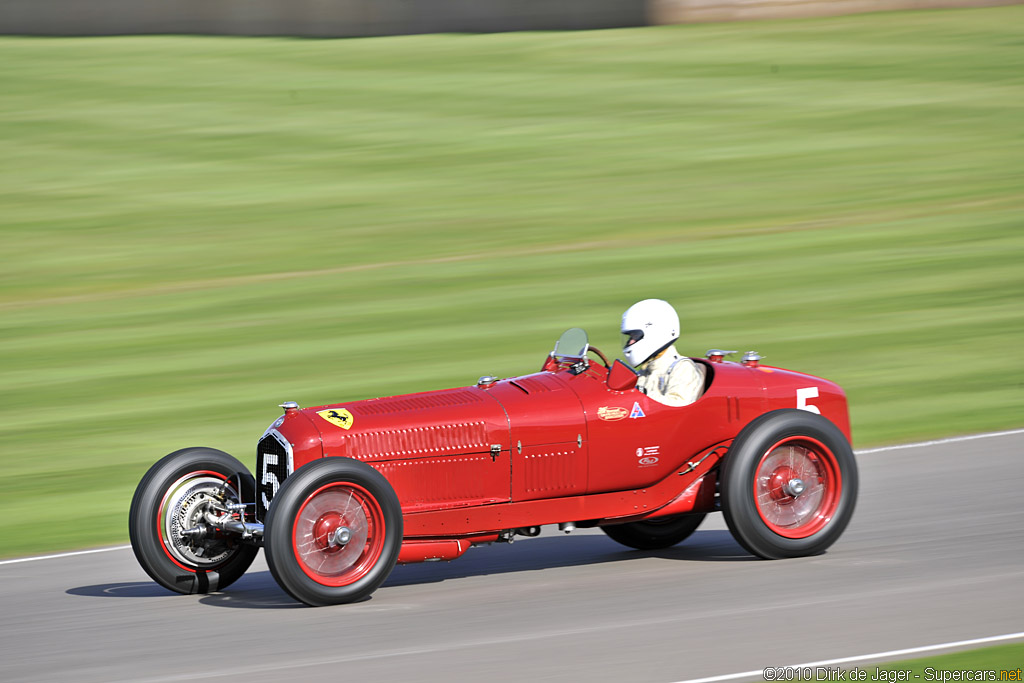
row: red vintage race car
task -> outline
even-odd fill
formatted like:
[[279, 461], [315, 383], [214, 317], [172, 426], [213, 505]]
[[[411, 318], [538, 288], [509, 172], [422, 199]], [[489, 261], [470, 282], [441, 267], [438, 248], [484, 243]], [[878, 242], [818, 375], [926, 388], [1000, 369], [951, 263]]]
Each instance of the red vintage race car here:
[[255, 479], [238, 459], [212, 448], [189, 448], [167, 455], [150, 469], [137, 487], [130, 510], [130, 541], [141, 565], [156, 582], [179, 593], [203, 593], [225, 588], [244, 574], [262, 545], [272, 575], [290, 596], [314, 607], [362, 600], [380, 586], [397, 563], [456, 559], [472, 546], [540, 534], [540, 526], [557, 524], [562, 531], [598, 526], [614, 540], [636, 549], [666, 548], [692, 535], [707, 513], [721, 510], [734, 537], [749, 553], [769, 559], [819, 554], [837, 540], [852, 517], [858, 486], [845, 393], [835, 384], [813, 376], [763, 365], [752, 351], [740, 362], [725, 361], [726, 352], [714, 350], [696, 361], [705, 368], [705, 391], [694, 404], [676, 408], [657, 403], [636, 388], [637, 375], [619, 360], [612, 363], [575, 327], [561, 336], [540, 372], [510, 379], [483, 377], [473, 386], [302, 409], [291, 401], [258, 442]]

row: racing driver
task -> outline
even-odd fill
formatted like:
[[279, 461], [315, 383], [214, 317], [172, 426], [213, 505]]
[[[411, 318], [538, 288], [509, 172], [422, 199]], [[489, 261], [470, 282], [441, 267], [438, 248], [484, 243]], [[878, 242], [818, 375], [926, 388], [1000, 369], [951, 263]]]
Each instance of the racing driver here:
[[680, 326], [678, 314], [670, 304], [661, 299], [646, 299], [635, 304], [625, 311], [622, 318], [621, 332], [626, 336], [623, 352], [628, 363], [638, 370], [639, 378], [637, 387], [652, 399], [669, 406], [683, 406], [694, 402], [703, 392], [705, 370], [689, 358], [679, 354], [673, 343], [678, 340]]

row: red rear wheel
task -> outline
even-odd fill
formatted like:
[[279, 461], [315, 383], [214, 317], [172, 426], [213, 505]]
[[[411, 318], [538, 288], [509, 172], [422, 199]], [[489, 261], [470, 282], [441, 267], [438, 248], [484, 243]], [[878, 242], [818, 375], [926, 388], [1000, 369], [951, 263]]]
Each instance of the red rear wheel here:
[[846, 436], [827, 418], [801, 410], [776, 410], [756, 418], [737, 436], [724, 460], [720, 482], [722, 509], [731, 532], [738, 542], [751, 553], [767, 559], [778, 559], [816, 554], [824, 551], [838, 539], [851, 519], [856, 500], [858, 485], [856, 462]]
[[834, 516], [841, 497], [842, 479], [839, 465], [832, 451], [819, 441], [808, 437], [790, 437], [775, 444], [767, 450], [757, 467], [753, 488], [758, 513], [769, 529], [783, 537], [797, 539], [810, 537], [825, 527]]

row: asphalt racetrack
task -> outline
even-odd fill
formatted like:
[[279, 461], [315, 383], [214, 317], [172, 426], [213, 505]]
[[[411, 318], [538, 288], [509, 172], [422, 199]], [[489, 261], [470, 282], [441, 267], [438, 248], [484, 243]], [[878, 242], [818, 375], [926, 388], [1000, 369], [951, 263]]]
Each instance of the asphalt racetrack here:
[[[627, 551], [594, 529], [565, 536], [547, 526], [539, 538], [474, 549], [456, 562], [400, 566], [368, 602], [313, 610], [291, 601], [274, 583], [261, 556], [247, 575], [224, 593], [205, 596], [174, 596], [147, 579], [129, 549], [1, 564], [2, 624], [0, 635], [0, 680], [6, 681], [365, 681], [388, 680], [431, 681], [679, 681], [1024, 631], [1024, 432], [1001, 435], [858, 453], [862, 490], [852, 523], [840, 541], [823, 556], [771, 562], [749, 557], [731, 538], [720, 515], [712, 515], [692, 538], [667, 552]], [[88, 511], [68, 510], [67, 524], [88, 524]]]

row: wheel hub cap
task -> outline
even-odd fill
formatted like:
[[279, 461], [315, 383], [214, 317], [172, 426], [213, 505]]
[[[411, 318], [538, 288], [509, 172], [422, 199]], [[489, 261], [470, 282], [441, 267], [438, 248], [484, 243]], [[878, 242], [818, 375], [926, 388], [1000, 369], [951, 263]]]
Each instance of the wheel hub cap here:
[[322, 550], [330, 551], [336, 549], [340, 544], [336, 542], [336, 535], [338, 530], [343, 527], [343, 520], [341, 515], [336, 512], [331, 512], [321, 516], [316, 522], [313, 529], [314, 540], [316, 547]]
[[788, 495], [795, 498], [804, 492], [805, 488], [806, 488], [804, 482], [798, 478], [793, 478], [783, 487], [783, 491]]
[[803, 482], [798, 478], [793, 468], [789, 466], [780, 466], [771, 471], [767, 486], [768, 492], [772, 500], [784, 504], [789, 503], [795, 495], [791, 490], [790, 484], [794, 481], [800, 482], [801, 487], [800, 492], [803, 492]]
[[351, 530], [343, 526], [336, 529], [331, 537], [330, 543], [334, 546], [338, 546], [340, 547], [346, 545], [351, 539]]

